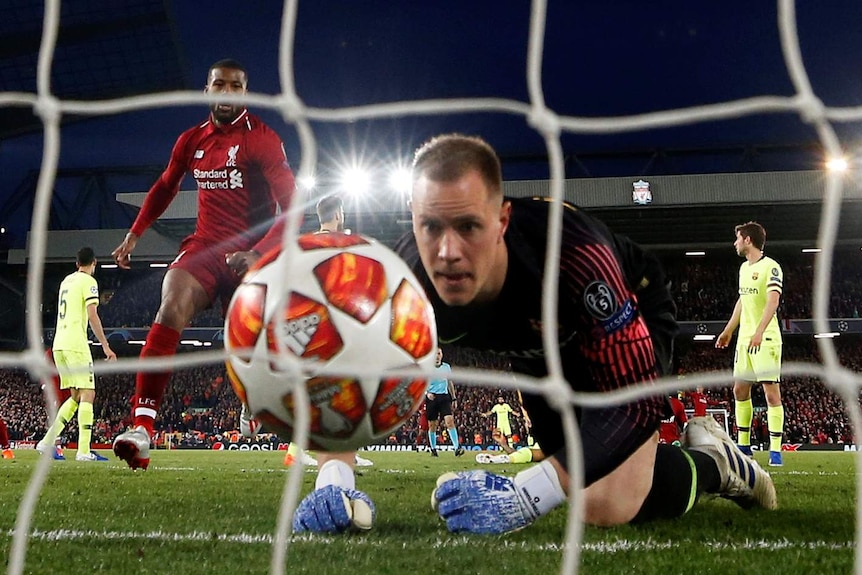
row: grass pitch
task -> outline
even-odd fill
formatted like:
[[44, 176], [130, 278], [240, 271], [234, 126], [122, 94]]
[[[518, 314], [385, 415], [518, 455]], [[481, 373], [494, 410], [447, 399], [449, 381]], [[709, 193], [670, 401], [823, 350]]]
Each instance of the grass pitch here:
[[[108, 463], [55, 462], [34, 514], [25, 572], [35, 574], [146, 573], [266, 573], [269, 569], [272, 539], [286, 473], [280, 452], [155, 451], [150, 471], [133, 473], [111, 455]], [[586, 530], [580, 572], [584, 574], [656, 573], [850, 573], [853, 569], [855, 505], [855, 463], [852, 453], [785, 453], [785, 467], [772, 470], [781, 508], [775, 512], [745, 511], [722, 499], [702, 502], [685, 518], [636, 527]], [[560, 573], [566, 509], [559, 509], [523, 531], [499, 537], [451, 535], [428, 505], [436, 477], [445, 471], [477, 468], [471, 453], [457, 460], [450, 451], [435, 459], [426, 453], [363, 453], [375, 462], [374, 467], [357, 469], [357, 486], [367, 492], [377, 505], [378, 519], [371, 533], [331, 537], [295, 536], [287, 558], [287, 573], [340, 574], [394, 574], [434, 572], [492, 574]], [[7, 566], [18, 506], [38, 457], [35, 452], [17, 451], [15, 460], [0, 462], [0, 555]], [[305, 471], [303, 495], [313, 487], [314, 470]], [[513, 474], [524, 466], [495, 465], [495, 472]]]

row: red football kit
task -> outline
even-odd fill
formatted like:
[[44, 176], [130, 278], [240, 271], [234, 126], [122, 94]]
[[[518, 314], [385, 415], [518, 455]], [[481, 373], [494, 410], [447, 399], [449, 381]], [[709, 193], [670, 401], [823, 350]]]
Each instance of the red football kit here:
[[199, 281], [213, 301], [220, 295], [227, 300], [241, 279], [224, 263], [226, 253], [251, 250], [270, 229], [278, 207], [285, 212], [294, 191], [294, 177], [287, 161], [282, 143], [278, 135], [258, 118], [244, 110], [230, 125], [218, 126], [211, 119], [182, 133], [174, 145], [168, 166], [149, 191], [130, 231], [139, 237], [167, 208], [178, 192], [183, 178], [187, 172], [194, 177], [198, 188], [198, 217], [195, 231], [182, 242], [179, 254], [171, 266], [185, 269]]
[[669, 400], [673, 411], [673, 415], [661, 420], [660, 433], [660, 443], [671, 444], [680, 441], [681, 434], [688, 419], [685, 410], [684, 405], [676, 397], [671, 397]]
[[[283, 224], [272, 226], [278, 209], [287, 210], [295, 188], [295, 180], [286, 158], [283, 145], [278, 135], [257, 117], [244, 110], [229, 125], [217, 125], [211, 119], [182, 133], [175, 143], [166, 169], [149, 191], [130, 231], [139, 237], [165, 211], [178, 192], [182, 180], [187, 173], [194, 177], [198, 188], [198, 215], [195, 232], [183, 240], [179, 253], [170, 267], [185, 270], [193, 276], [207, 292], [211, 303], [220, 297], [225, 308], [241, 278], [226, 263], [227, 253], [248, 250], [279, 243]], [[134, 426], [143, 426], [152, 438], [154, 422], [170, 377], [170, 372], [138, 372], [133, 407]], [[169, 356], [175, 354], [180, 335], [179, 331], [154, 321], [140, 357]], [[137, 449], [126, 458], [131, 467], [147, 467], [149, 459], [137, 458]]]

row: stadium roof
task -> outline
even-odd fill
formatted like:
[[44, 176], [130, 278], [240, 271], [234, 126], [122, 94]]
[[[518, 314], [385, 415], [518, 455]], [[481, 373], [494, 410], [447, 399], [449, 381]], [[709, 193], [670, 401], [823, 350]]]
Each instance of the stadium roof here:
[[[737, 0], [709, 4], [666, 1], [642, 3], [548, 2], [541, 82], [545, 104], [560, 115], [588, 118], [637, 115], [765, 96], [792, 97], [796, 92], [781, 47], [776, 3]], [[299, 2], [293, 60], [296, 89], [304, 104], [320, 109], [438, 98], [501, 98], [523, 103], [531, 102], [526, 73], [531, 3], [501, 3], [497, 0], [414, 2], [316, 0]], [[102, 100], [142, 93], [201, 89], [209, 63], [224, 57], [238, 58], [249, 69], [250, 89], [262, 94], [279, 93], [279, 37], [283, 6], [279, 3], [227, 4], [214, 0], [179, 2], [156, 0], [80, 0], [62, 3], [61, 25], [51, 76], [51, 92], [63, 99]], [[598, 134], [587, 131], [564, 134], [562, 141], [568, 177], [629, 176], [818, 168], [823, 154], [815, 129], [796, 111], [749, 113], [734, 119]], [[135, 212], [116, 205], [115, 194], [145, 190], [153, 178], [151, 167], [164, 165], [176, 135], [205, 115], [204, 105], [182, 105], [94, 117], [64, 116], [60, 168], [92, 178], [57, 186], [52, 224], [55, 229], [126, 227]], [[457, 131], [485, 136], [503, 156], [506, 180], [548, 178], [545, 142], [522, 114], [486, 113], [416, 114], [387, 119], [311, 122], [320, 146], [321, 171], [357, 160], [376, 167], [405, 160], [419, 143], [438, 132]], [[0, 248], [21, 247], [28, 230], [35, 172], [42, 164], [41, 124], [29, 107], [4, 103], [4, 92], [35, 92], [43, 2], [8, 0], [0, 20], [0, 162], [5, 184], [0, 188], [0, 225], [7, 229]], [[801, 53], [814, 93], [826, 106], [852, 109], [862, 103], [862, 36], [858, 33], [862, 4], [854, 0], [824, 3], [806, 0], [794, 4]], [[298, 166], [302, 154], [296, 130], [272, 110], [256, 109], [282, 136], [293, 165]], [[854, 120], [833, 123], [845, 149], [854, 154], [860, 123]], [[718, 214], [694, 209], [685, 220], [704, 231]], [[801, 230], [810, 228], [820, 210], [798, 208]], [[134, 171], [123, 180], [102, 177], [103, 185], [92, 185], [102, 171]]]

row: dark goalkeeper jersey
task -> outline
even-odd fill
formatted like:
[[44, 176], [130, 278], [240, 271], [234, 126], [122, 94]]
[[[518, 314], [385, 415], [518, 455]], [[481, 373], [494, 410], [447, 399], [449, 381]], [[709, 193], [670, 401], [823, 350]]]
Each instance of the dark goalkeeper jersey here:
[[174, 145], [167, 168], [149, 191], [131, 230], [139, 237], [165, 211], [179, 190], [183, 178], [187, 172], [195, 179], [198, 189], [198, 216], [194, 236], [211, 245], [223, 244], [225, 252], [247, 250], [258, 242], [271, 225], [279, 205], [283, 212], [288, 206], [294, 190], [294, 177], [287, 161], [282, 143], [278, 135], [258, 118], [244, 110], [236, 120], [227, 126], [217, 126], [210, 119], [182, 133]]
[[[670, 342], [678, 329], [674, 318], [675, 308], [657, 259], [629, 240], [615, 235], [603, 224], [570, 204], [564, 210], [558, 312], [558, 338], [565, 377], [577, 391], [602, 392], [633, 385], [648, 385], [669, 368]], [[547, 375], [541, 336], [541, 286], [550, 203], [543, 199], [512, 199], [512, 217], [505, 239], [509, 254], [509, 266], [502, 291], [494, 302], [483, 306], [449, 307], [440, 300], [421, 263], [412, 233], [402, 237], [396, 249], [412, 267], [432, 300], [437, 318], [439, 342], [489, 351], [509, 359], [515, 371], [539, 377]], [[627, 407], [634, 425], [656, 429], [667, 408], [666, 396], [651, 396]], [[542, 398], [525, 396], [528, 411], [538, 423], [549, 408]], [[536, 434], [542, 446], [559, 444], [559, 439], [543, 437], [536, 423]], [[649, 329], [662, 336], [655, 349]]]

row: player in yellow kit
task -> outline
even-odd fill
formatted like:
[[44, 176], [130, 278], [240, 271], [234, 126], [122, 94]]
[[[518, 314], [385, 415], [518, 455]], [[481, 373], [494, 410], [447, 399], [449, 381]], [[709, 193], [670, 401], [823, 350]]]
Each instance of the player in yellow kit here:
[[716, 341], [716, 348], [727, 348], [738, 325], [739, 329], [734, 361], [734, 386], [735, 412], [738, 430], [738, 442], [740, 449], [750, 455], [750, 430], [753, 414], [751, 387], [756, 383], [763, 384], [767, 405], [767, 418], [770, 441], [769, 466], [783, 465], [781, 450], [784, 421], [784, 411], [779, 387], [782, 349], [782, 338], [776, 315], [783, 288], [783, 273], [779, 264], [763, 252], [766, 236], [764, 228], [756, 222], [749, 222], [735, 227], [736, 238], [734, 245], [738, 255], [745, 258], [739, 270], [739, 296], [730, 319]]
[[[96, 309], [99, 302], [98, 284], [93, 276], [96, 265], [96, 259], [92, 248], [84, 247], [77, 252], [77, 271], [69, 275], [61, 282], [59, 290], [57, 323], [52, 347], [54, 360], [60, 375], [60, 389], [70, 389], [71, 395], [59, 408], [54, 422], [37, 446], [40, 453], [47, 449], [53, 450], [56, 438], [77, 411], [79, 428], [76, 461], [108, 461], [105, 457], [89, 450], [94, 417], [93, 404], [95, 396], [95, 382], [92, 359], [87, 333], [88, 324], [102, 346], [102, 350], [109, 361], [116, 360], [116, 355], [109, 345]], [[64, 459], [58, 452], [54, 459]]]

